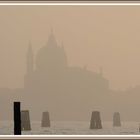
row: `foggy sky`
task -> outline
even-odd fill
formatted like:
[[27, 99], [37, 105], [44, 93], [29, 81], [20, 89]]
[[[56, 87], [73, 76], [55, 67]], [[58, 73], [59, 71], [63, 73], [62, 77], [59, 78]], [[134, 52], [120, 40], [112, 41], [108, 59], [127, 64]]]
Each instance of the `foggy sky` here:
[[26, 55], [29, 41], [31, 42], [35, 55], [38, 50], [46, 44], [51, 29], [52, 27], [56, 38], [59, 45], [63, 42], [67, 55], [68, 60], [68, 64], [72, 66], [78, 66], [83, 67], [86, 65], [88, 70], [89, 69], [93, 71], [99, 72], [99, 68], [102, 67], [104, 76], [109, 80], [111, 89], [123, 89], [140, 84], [140, 15], [139, 17], [140, 10], [140, 6], [0, 6], [0, 87], [7, 87], [12, 88], [23, 87], [24, 77], [25, 72], [26, 74]]

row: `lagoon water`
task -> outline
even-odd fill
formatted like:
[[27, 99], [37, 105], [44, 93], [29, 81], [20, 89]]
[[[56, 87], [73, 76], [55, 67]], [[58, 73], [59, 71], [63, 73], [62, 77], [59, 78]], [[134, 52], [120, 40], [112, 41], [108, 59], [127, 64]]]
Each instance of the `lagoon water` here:
[[[23, 130], [22, 135], [140, 135], [140, 134], [138, 130], [139, 122], [123, 122], [121, 127], [114, 127], [112, 126], [112, 122], [104, 122], [102, 123], [103, 127], [103, 129], [97, 130], [90, 130], [89, 127], [89, 122], [51, 122], [51, 127], [49, 128], [41, 128], [41, 123], [39, 122], [32, 122], [31, 124], [32, 130], [30, 131], [24, 131]], [[13, 124], [12, 122], [4, 121], [5, 122], [0, 122], [0, 135], [13, 135]]]

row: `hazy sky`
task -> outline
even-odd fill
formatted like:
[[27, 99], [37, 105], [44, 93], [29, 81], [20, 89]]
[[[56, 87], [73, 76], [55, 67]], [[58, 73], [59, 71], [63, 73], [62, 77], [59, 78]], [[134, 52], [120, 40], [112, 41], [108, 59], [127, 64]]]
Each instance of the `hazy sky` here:
[[104, 75], [110, 82], [110, 87], [113, 89], [124, 89], [130, 86], [139, 85], [140, 83], [140, 15], [140, 6], [0, 6], [0, 87], [8, 87], [12, 88], [19, 87], [23, 87], [23, 81], [24, 75], [26, 71], [26, 53], [29, 40], [32, 44], [35, 55], [39, 49], [46, 44], [48, 37], [50, 33], [50, 28], [53, 27], [54, 33], [56, 37], [58, 44], [62, 44], [62, 40], [67, 54], [68, 60], [69, 65], [73, 66], [77, 66], [84, 67], [86, 64], [88, 69], [99, 72], [99, 67], [102, 66]]

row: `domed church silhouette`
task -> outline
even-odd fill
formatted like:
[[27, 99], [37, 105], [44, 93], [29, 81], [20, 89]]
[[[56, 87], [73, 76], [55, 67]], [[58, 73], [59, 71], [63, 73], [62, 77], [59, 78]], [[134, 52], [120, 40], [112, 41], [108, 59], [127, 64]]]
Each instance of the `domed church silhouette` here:
[[48, 38], [47, 44], [39, 50], [34, 58], [33, 52], [31, 44], [29, 44], [27, 55], [27, 71], [24, 78], [24, 87], [25, 93], [24, 98], [35, 112], [40, 111], [40, 113], [46, 109], [50, 110], [54, 116], [58, 115], [61, 119], [61, 115], [65, 118], [72, 119], [81, 112], [88, 109], [89, 106], [92, 106], [92, 103], [99, 103], [98, 101], [102, 102], [102, 98], [109, 90], [109, 84], [108, 80], [104, 78], [102, 73], [98, 73], [90, 71], [85, 68], [68, 66], [67, 56], [63, 44], [60, 46], [58, 45], [52, 30]]

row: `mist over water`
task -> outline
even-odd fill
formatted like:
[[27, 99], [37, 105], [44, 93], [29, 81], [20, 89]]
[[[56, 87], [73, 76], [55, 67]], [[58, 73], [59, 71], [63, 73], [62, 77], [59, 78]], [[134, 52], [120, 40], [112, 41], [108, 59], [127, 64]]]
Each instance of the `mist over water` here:
[[[95, 130], [90, 130], [89, 127], [89, 123], [84, 121], [83, 122], [71, 121], [59, 121], [57, 122], [52, 122], [52, 126], [49, 128], [41, 128], [40, 125], [41, 125], [40, 122], [32, 122], [31, 127], [32, 125], [32, 130], [30, 131], [22, 131], [22, 135], [53, 135], [51, 136], [56, 135], [93, 135], [94, 138], [94, 135], [139, 135], [139, 133], [137, 127], [138, 122], [124, 122], [122, 127], [114, 127], [112, 126], [112, 122], [104, 122], [103, 125], [103, 129]], [[13, 123], [9, 122], [1, 122], [0, 133], [2, 135], [13, 135]]]
[[1, 120], [13, 120], [13, 101], [21, 101], [22, 109], [29, 109], [32, 122], [33, 121], [40, 121], [42, 116], [42, 112], [49, 110], [51, 121], [90, 121], [92, 111], [96, 110], [100, 111], [102, 122], [107, 121], [112, 121], [114, 112], [119, 112], [121, 116], [121, 121], [128, 121], [139, 122], [140, 115], [139, 108], [140, 79], [139, 75], [140, 67], [139, 61], [140, 57], [139, 53], [140, 49], [139, 39], [140, 29], [139, 24], [140, 20], [139, 18], [140, 7], [121, 7], [85, 6], [74, 6], [76, 7], [68, 6], [18, 6], [3, 6], [0, 10], [1, 23], [0, 30], [0, 63], [1, 67], [0, 72], [0, 115]]

